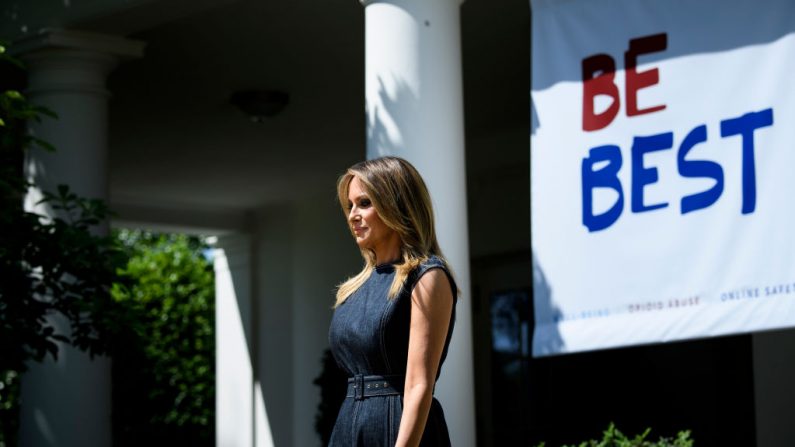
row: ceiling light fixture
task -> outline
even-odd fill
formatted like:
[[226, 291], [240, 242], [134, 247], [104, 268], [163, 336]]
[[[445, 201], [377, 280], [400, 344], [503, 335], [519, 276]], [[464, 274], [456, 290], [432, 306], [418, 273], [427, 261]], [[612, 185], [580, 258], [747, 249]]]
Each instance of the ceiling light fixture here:
[[230, 98], [230, 102], [244, 113], [254, 122], [262, 122], [266, 119], [274, 116], [281, 112], [289, 102], [289, 95], [284, 92], [276, 90], [245, 90], [234, 92]]

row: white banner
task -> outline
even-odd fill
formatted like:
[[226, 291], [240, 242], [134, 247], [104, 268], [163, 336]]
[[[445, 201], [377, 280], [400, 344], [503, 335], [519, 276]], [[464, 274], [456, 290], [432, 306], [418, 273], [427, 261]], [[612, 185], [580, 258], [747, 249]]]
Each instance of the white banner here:
[[785, 0], [532, 0], [532, 103], [531, 168], [532, 234], [536, 328], [532, 355], [537, 356], [795, 326], [795, 1]]

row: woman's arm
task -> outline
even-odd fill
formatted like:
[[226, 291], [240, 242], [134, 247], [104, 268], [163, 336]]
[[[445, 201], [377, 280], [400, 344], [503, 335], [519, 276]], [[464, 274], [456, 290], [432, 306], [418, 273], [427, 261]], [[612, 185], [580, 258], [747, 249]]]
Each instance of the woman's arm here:
[[433, 268], [422, 275], [412, 293], [411, 300], [410, 328], [408, 354], [403, 403], [403, 409], [396, 446], [415, 446], [419, 445], [425, 426], [432, 400], [434, 384], [450, 321], [453, 302], [453, 295], [445, 272], [438, 268]]

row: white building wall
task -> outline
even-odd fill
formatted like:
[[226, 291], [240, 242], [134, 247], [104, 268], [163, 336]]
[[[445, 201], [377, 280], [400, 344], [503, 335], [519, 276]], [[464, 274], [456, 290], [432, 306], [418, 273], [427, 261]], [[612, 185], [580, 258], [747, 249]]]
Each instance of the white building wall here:
[[795, 329], [783, 330], [753, 334], [753, 357], [757, 447], [795, 446], [795, 424], [791, 423], [795, 412], [795, 389], [792, 385], [795, 371]]
[[321, 371], [322, 352], [328, 347], [328, 330], [331, 319], [336, 285], [359, 270], [363, 264], [362, 258], [346, 226], [344, 217], [336, 200], [335, 186], [331, 182], [328, 192], [313, 199], [302, 202], [295, 207], [293, 273], [294, 277], [293, 330], [294, 347], [293, 352], [293, 387], [294, 405], [293, 412], [294, 446], [320, 446], [320, 440], [313, 427], [320, 397], [320, 389], [312, 383]]
[[294, 445], [292, 423], [294, 401], [293, 396], [293, 328], [294, 324], [293, 301], [293, 212], [290, 206], [282, 205], [261, 209], [256, 216], [256, 239], [255, 252], [257, 257], [256, 270], [258, 304], [256, 308], [258, 350], [256, 382], [261, 389], [261, 395], [254, 397], [262, 402], [256, 416], [256, 447], [262, 447], [270, 445], [281, 446]]
[[362, 265], [361, 257], [346, 228], [344, 218], [336, 201], [331, 181], [328, 193], [299, 203], [265, 207], [253, 214], [248, 233], [221, 237], [216, 261], [217, 321], [217, 444], [222, 447], [313, 446], [322, 444], [313, 426], [320, 398], [320, 389], [312, 383], [321, 373], [323, 351], [328, 347], [328, 333], [336, 284], [357, 271]]

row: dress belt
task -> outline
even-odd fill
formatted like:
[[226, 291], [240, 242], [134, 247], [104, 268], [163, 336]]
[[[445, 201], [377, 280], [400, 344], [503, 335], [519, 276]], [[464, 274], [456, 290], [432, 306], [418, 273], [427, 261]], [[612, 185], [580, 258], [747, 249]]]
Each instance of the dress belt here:
[[404, 386], [405, 376], [401, 375], [366, 375], [358, 374], [348, 379], [348, 384], [346, 398], [353, 398], [356, 400], [362, 400], [369, 397], [397, 395], [403, 395], [402, 391]]

